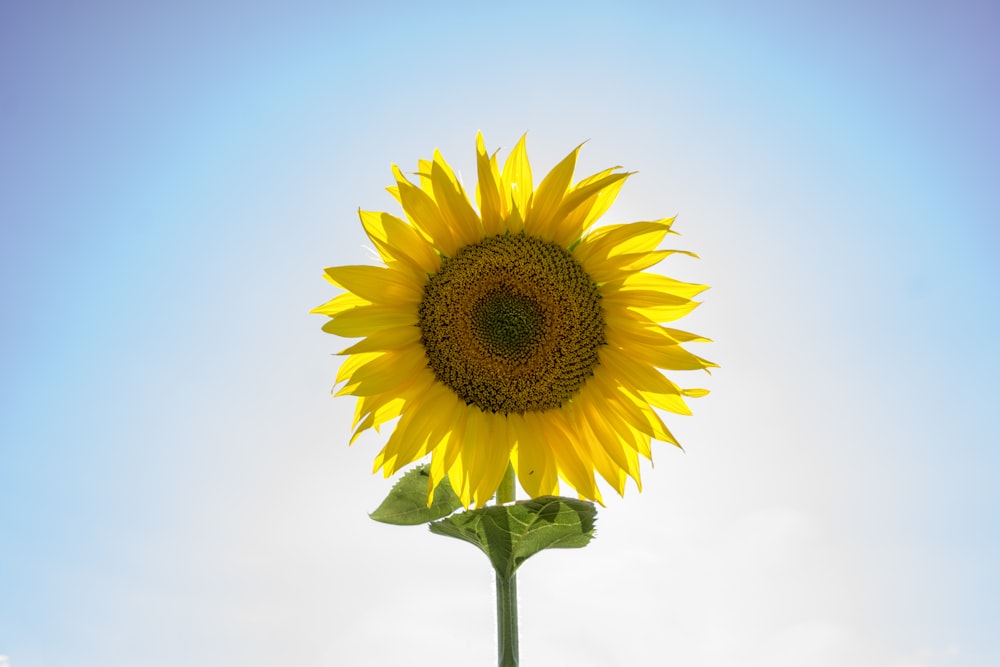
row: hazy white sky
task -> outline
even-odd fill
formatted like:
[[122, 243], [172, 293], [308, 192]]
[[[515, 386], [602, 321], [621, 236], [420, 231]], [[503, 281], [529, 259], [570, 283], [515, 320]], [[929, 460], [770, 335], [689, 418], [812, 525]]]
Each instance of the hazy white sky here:
[[462, 3], [369, 3], [364, 9], [329, 3], [179, 3], [141, 9], [131, 3], [37, 3], [0, 6], [0, 653], [12, 667], [228, 665], [486, 665], [494, 663], [493, 586], [487, 561], [469, 545], [367, 519], [392, 483], [369, 475], [379, 436], [346, 447], [353, 401], [329, 397], [341, 344], [307, 310], [331, 297], [322, 266], [370, 262], [356, 209], [392, 209], [390, 163], [412, 170], [437, 147], [472, 182], [476, 130], [505, 155], [525, 130], [536, 173], [542, 173], [583, 139], [580, 176], [616, 164], [634, 171], [607, 222], [677, 215], [678, 245], [702, 256], [666, 261], [664, 273], [714, 286], [686, 327], [717, 340], [700, 352], [723, 365], [711, 378], [684, 380], [713, 389], [689, 417], [669, 420], [687, 453], [662, 446], [644, 471], [644, 491], [612, 499], [599, 515], [597, 540], [584, 551], [542, 553], [520, 571], [521, 663], [546, 667], [674, 664], [689, 667], [931, 667], [1000, 665], [997, 492], [998, 256], [998, 11], [992, 3], [710, 3], [520, 3], [479, 9]]

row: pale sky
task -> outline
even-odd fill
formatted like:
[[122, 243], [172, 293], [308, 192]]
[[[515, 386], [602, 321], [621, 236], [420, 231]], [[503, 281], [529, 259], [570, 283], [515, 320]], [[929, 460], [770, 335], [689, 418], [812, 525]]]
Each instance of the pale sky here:
[[387, 192], [393, 162], [410, 172], [437, 147], [471, 185], [476, 130], [504, 157], [525, 130], [535, 173], [542, 174], [584, 139], [578, 177], [618, 164], [633, 172], [606, 223], [678, 216], [672, 243], [702, 258], [673, 257], [657, 268], [672, 277], [712, 285], [701, 308], [681, 324], [716, 341], [695, 351], [723, 365], [710, 377], [680, 374], [681, 384], [711, 388], [689, 417], [666, 417], [686, 452], [661, 445], [643, 471], [644, 488], [599, 510], [597, 539], [585, 550], [542, 553], [519, 573], [522, 665], [569, 667], [672, 664], [687, 667], [984, 667], [1000, 664], [1000, 557], [997, 402], [1000, 248], [997, 7], [989, 2], [651, 3], [521, 3], [475, 7], [460, 3], [177, 3], [149, 6], [99, 1], [0, 5], [0, 667], [59, 667], [495, 665], [493, 582], [487, 559], [467, 544], [367, 519], [393, 483], [369, 472], [386, 430], [347, 446], [354, 400], [329, 396], [343, 342], [319, 331], [324, 319], [307, 311], [335, 294], [321, 276], [323, 266], [372, 262], [356, 209], [398, 211]]

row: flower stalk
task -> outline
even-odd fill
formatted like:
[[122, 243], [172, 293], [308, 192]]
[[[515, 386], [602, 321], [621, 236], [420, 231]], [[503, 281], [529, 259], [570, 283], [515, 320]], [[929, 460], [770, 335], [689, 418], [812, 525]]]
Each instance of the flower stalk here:
[[516, 580], [516, 574], [506, 578], [496, 572], [497, 623], [498, 639], [498, 667], [515, 667], [519, 664], [518, 655], [517, 587]]
[[[519, 663], [518, 648], [517, 585], [515, 573], [507, 577], [499, 571], [495, 571], [496, 586], [498, 654], [498, 667], [517, 667]], [[516, 492], [513, 467], [509, 464], [496, 495], [496, 504], [501, 505], [515, 501]]]

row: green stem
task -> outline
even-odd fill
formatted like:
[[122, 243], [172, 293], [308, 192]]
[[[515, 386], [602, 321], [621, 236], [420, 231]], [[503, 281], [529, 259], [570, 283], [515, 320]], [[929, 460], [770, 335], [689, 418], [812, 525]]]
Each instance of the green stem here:
[[512, 575], [508, 578], [504, 578], [500, 573], [496, 573], [497, 618], [498, 630], [498, 667], [518, 667], [518, 636], [516, 575]]
[[[500, 573], [496, 572], [497, 627], [498, 637], [498, 667], [517, 667], [519, 662], [518, 653], [517, 588], [516, 583], [516, 575], [512, 574], [508, 579]], [[496, 504], [502, 504], [514, 501], [516, 493], [515, 488], [515, 477], [513, 469], [509, 464], [496, 495]]]
[[507, 469], [496, 493], [496, 504], [503, 504], [515, 501], [516, 490], [515, 485], [515, 476], [512, 465], [508, 465]]

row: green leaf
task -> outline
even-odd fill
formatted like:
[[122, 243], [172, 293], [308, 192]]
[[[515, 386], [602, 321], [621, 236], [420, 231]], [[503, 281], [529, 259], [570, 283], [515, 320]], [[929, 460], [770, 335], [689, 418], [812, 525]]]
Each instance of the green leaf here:
[[578, 548], [586, 546], [593, 539], [597, 508], [591, 502], [562, 497], [548, 496], [501, 506], [489, 506], [456, 514], [430, 524], [431, 532], [464, 540], [480, 548], [489, 558], [498, 575], [509, 578], [527, 558], [547, 548]]
[[427, 501], [429, 478], [428, 465], [423, 464], [405, 473], [394, 486], [386, 498], [370, 516], [374, 520], [384, 523], [396, 525], [416, 525], [440, 519], [447, 516], [463, 505], [452, 489], [447, 477], [435, 489], [432, 503], [428, 508]]

